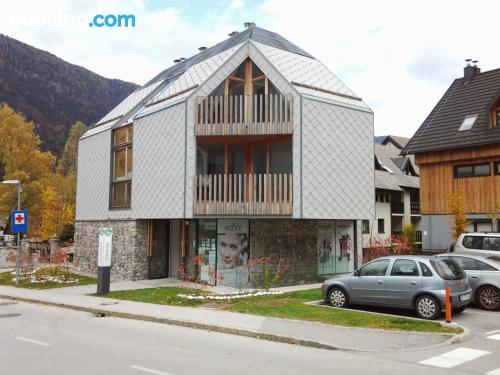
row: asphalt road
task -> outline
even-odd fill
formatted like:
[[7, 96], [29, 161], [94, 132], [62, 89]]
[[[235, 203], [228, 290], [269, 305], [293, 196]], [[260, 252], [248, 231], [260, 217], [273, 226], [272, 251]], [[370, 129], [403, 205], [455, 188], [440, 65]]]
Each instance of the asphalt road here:
[[[472, 374], [500, 375], [500, 312], [487, 312], [474, 307], [469, 307], [461, 314], [452, 315], [452, 321], [467, 327], [472, 332], [472, 338], [465, 342], [429, 350], [406, 352], [401, 352], [396, 355], [392, 353], [382, 353], [372, 354], [374, 358], [395, 360], [402, 363], [418, 363], [431, 368], [440, 368], [452, 371], [460, 371]], [[360, 309], [406, 316], [415, 316], [413, 312], [392, 309], [360, 308]]]
[[48, 374], [52, 375], [101, 374], [139, 375], [150, 374], [219, 374], [350, 374], [450, 374], [449, 370], [415, 363], [414, 357], [406, 361], [398, 354], [386, 355], [337, 351], [309, 348], [174, 326], [116, 318], [98, 318], [89, 314], [52, 307], [0, 300], [0, 374]]

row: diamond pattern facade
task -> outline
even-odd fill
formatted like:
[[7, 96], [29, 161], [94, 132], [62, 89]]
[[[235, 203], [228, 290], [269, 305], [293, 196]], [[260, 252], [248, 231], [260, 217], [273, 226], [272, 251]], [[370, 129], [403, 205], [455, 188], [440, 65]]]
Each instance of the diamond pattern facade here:
[[303, 201], [303, 218], [334, 219], [368, 219], [374, 215], [374, 190], [373, 113], [366, 111], [361, 111], [303, 98], [302, 110], [303, 122], [303, 189], [302, 193]]

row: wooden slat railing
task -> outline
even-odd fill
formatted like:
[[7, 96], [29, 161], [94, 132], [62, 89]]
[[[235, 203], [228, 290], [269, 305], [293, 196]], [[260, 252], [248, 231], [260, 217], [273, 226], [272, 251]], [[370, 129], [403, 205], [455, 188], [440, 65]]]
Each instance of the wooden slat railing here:
[[415, 202], [411, 202], [410, 204], [411, 210], [411, 214], [418, 215], [420, 214], [420, 203]]
[[199, 175], [195, 177], [194, 190], [194, 215], [232, 215], [236, 214], [245, 215], [291, 215], [293, 208], [293, 187], [292, 174], [213, 174], [209, 175]]
[[292, 95], [275, 94], [261, 95], [250, 96], [240, 95], [196, 97], [195, 128], [196, 135], [206, 136], [211, 135], [236, 135], [259, 134], [293, 134], [293, 119], [293, 99]]

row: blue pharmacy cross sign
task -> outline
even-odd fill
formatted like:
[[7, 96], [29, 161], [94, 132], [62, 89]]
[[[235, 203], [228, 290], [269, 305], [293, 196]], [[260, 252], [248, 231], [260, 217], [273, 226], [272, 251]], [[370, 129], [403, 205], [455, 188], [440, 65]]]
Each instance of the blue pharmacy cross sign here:
[[26, 210], [15, 210], [11, 211], [11, 221], [12, 233], [26, 233], [28, 228], [28, 215]]

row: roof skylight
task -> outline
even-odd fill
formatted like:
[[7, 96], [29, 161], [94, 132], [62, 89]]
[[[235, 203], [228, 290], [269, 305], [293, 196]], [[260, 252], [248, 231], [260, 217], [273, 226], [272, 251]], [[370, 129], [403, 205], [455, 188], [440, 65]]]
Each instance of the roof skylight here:
[[466, 131], [471, 129], [474, 125], [478, 117], [477, 113], [476, 115], [474, 115], [466, 116], [462, 123], [461, 127], [460, 125], [459, 131]]

